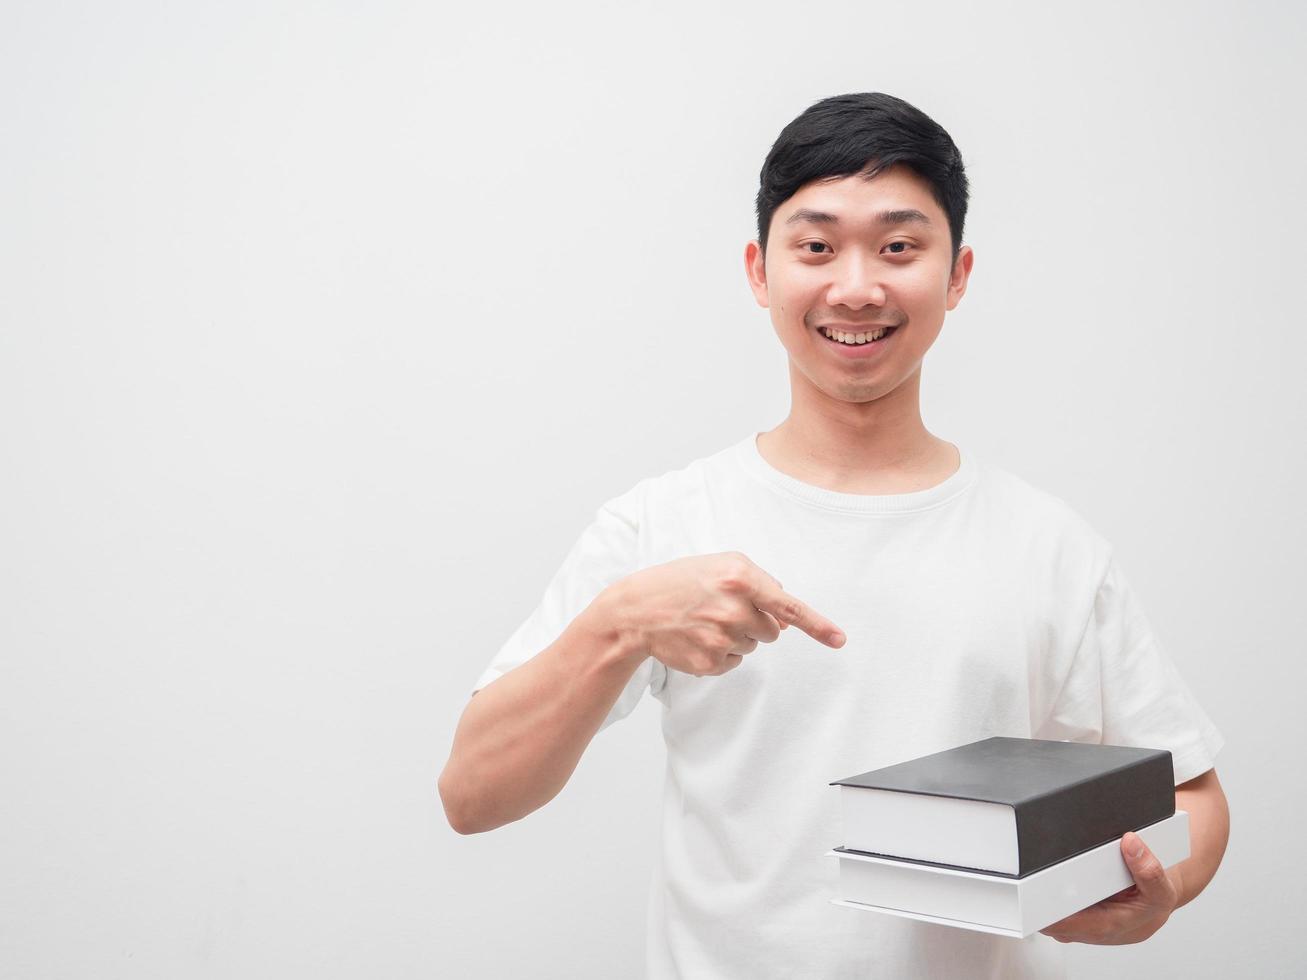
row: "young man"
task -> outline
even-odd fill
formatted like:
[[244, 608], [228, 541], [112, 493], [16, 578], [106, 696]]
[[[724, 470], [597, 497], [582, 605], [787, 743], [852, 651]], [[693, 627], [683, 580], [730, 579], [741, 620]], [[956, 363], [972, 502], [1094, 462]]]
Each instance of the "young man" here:
[[[1062, 501], [926, 431], [918, 405], [922, 359], [965, 290], [974, 255], [962, 242], [968, 188], [960, 154], [945, 130], [903, 100], [874, 92], [827, 98], [784, 128], [761, 170], [757, 239], [745, 248], [748, 281], [788, 353], [793, 408], [781, 425], [661, 476], [647, 478], [600, 507], [531, 613], [491, 661], [460, 721], [439, 789], [451, 824], [461, 833], [484, 832], [529, 814], [559, 793], [595, 733], [628, 714], [647, 690], [661, 702], [667, 761], [661, 849], [649, 898], [649, 977], [1047, 977], [1064, 973], [1062, 942], [1133, 943], [1152, 935], [1216, 873], [1228, 835], [1228, 810], [1212, 764], [1224, 741], [1156, 640], [1106, 541]], [[1168, 871], [1128, 833], [1121, 848], [1136, 885], [1023, 941], [836, 907], [838, 864], [822, 854], [842, 839], [833, 780], [994, 735], [1077, 740], [1170, 749], [1180, 806], [1191, 814], [1192, 856]]]

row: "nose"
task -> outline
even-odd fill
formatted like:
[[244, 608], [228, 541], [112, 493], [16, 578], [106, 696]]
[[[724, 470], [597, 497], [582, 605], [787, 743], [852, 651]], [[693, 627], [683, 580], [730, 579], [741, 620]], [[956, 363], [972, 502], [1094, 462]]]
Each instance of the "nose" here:
[[883, 271], [875, 260], [858, 254], [857, 250], [848, 250], [841, 262], [828, 264], [834, 275], [826, 295], [826, 302], [832, 307], [841, 306], [856, 310], [869, 305], [881, 307], [886, 305], [886, 295], [881, 277]]

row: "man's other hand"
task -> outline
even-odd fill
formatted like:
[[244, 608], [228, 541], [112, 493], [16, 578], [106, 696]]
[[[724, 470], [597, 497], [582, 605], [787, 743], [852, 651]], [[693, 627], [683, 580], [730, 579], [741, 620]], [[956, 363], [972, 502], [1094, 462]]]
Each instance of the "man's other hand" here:
[[1059, 941], [1112, 945], [1138, 943], [1148, 938], [1164, 925], [1178, 904], [1182, 891], [1178, 867], [1167, 870], [1138, 836], [1128, 832], [1120, 842], [1123, 856], [1135, 884], [1039, 931]]

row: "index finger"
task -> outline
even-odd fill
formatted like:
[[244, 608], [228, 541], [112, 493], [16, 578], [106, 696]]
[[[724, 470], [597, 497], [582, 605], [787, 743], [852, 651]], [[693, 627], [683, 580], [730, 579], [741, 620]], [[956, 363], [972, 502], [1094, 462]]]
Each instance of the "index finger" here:
[[834, 648], [840, 648], [846, 641], [846, 636], [835, 624], [802, 601], [775, 585], [761, 580], [757, 585], [751, 598], [756, 608], [772, 615], [782, 624], [793, 624], [814, 638]]

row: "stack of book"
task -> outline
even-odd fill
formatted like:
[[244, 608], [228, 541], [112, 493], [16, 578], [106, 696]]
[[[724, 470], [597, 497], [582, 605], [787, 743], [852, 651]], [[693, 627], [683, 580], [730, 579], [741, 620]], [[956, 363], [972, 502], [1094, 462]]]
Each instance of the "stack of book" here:
[[1167, 868], [1189, 856], [1188, 813], [1175, 808], [1172, 756], [1168, 750], [1020, 738], [994, 737], [830, 783], [839, 787], [845, 844], [825, 853], [839, 860], [840, 897], [831, 900], [838, 905], [1021, 938], [1134, 884], [1120, 850], [1123, 833], [1134, 830]]

